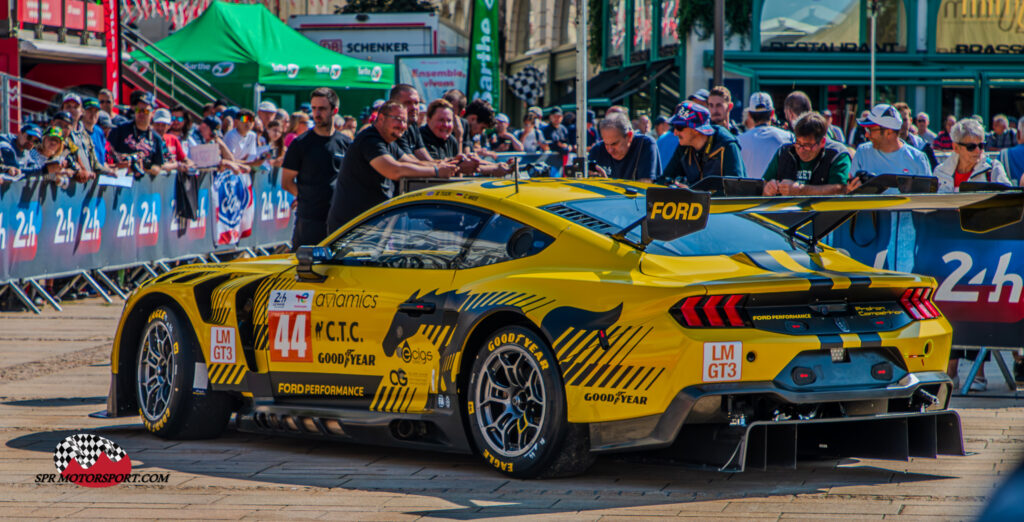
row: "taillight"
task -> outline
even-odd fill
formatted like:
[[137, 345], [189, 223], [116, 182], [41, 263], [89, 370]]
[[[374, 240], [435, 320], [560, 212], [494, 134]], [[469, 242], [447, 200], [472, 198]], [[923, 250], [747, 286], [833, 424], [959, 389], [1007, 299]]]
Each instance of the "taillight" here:
[[942, 315], [931, 300], [932, 288], [922, 287], [920, 288], [908, 288], [903, 294], [900, 300], [901, 304], [912, 318], [916, 320], [935, 319]]
[[685, 298], [674, 306], [670, 311], [674, 318], [684, 326], [695, 328], [707, 327], [714, 328], [738, 328], [750, 326], [750, 322], [745, 319], [746, 315], [743, 305], [747, 296], [742, 294], [727, 295], [697, 296]]

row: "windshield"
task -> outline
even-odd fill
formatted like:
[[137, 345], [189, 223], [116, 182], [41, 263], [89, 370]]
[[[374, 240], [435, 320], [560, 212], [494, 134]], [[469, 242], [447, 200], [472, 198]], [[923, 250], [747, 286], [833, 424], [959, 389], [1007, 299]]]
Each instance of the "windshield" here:
[[[748, 216], [732, 214], [713, 214], [709, 216], [707, 227], [695, 233], [670, 241], [652, 241], [645, 252], [656, 255], [677, 256], [731, 255], [743, 252], [774, 250], [797, 251], [780, 231], [758, 223]], [[617, 231], [641, 218], [646, 208], [646, 199], [642, 197], [629, 197], [623, 196], [565, 202], [561, 205], [585, 214], [590, 217], [611, 225]], [[635, 242], [641, 242], [640, 227], [636, 226], [626, 237]], [[603, 233], [607, 230], [597, 230]], [[587, 228], [595, 229], [592, 225]]]

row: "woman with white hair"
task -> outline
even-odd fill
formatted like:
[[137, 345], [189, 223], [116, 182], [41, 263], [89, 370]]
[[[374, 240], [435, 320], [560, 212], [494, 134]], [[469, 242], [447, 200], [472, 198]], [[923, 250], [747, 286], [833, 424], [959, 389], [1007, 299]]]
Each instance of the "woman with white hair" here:
[[938, 192], [957, 192], [961, 183], [965, 181], [1001, 183], [1010, 186], [1010, 181], [1000, 160], [986, 158], [984, 149], [986, 137], [984, 128], [976, 119], [966, 118], [956, 123], [949, 131], [952, 143], [952, 152], [949, 157], [935, 168], [934, 174], [939, 180]]

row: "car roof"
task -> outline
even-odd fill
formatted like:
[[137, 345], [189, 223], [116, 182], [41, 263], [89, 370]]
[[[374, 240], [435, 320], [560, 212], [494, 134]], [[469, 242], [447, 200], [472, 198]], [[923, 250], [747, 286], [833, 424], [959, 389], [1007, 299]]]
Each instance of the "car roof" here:
[[423, 197], [473, 201], [482, 203], [503, 200], [507, 204], [538, 208], [562, 202], [612, 196], [622, 196], [645, 193], [650, 184], [616, 179], [598, 178], [581, 179], [571, 178], [535, 178], [519, 181], [517, 190], [515, 181], [506, 179], [485, 178], [448, 183], [408, 193], [391, 200], [396, 204], [403, 203]]

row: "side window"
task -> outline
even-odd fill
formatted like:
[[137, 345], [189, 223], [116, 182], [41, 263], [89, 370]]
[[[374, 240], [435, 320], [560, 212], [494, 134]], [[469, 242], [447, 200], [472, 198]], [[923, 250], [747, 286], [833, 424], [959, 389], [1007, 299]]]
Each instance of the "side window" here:
[[452, 269], [467, 242], [487, 219], [488, 213], [445, 204], [421, 204], [400, 207], [375, 217], [361, 224], [341, 237], [333, 244], [334, 260], [348, 265], [430, 269]]
[[478, 267], [525, 257], [536, 254], [553, 242], [554, 238], [522, 223], [500, 215], [494, 215], [487, 223], [470, 245], [464, 257], [458, 264], [458, 268], [462, 269]]

